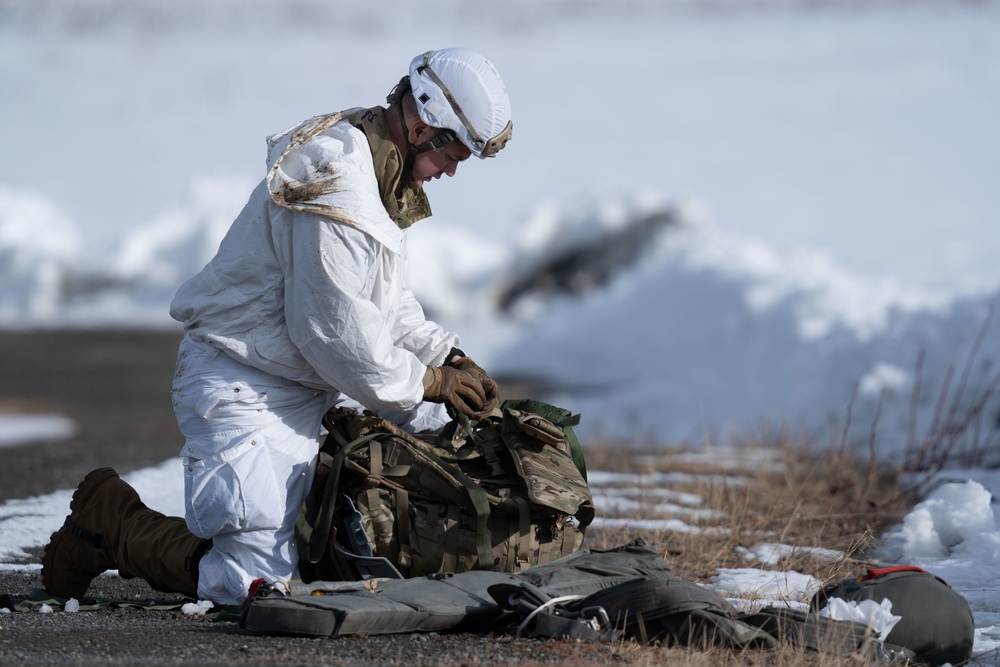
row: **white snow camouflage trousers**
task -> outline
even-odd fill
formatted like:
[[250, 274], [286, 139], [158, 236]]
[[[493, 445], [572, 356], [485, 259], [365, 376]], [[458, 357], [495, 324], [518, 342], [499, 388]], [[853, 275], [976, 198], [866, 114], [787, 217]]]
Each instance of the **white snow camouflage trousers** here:
[[[340, 393], [311, 389], [242, 364], [209, 345], [185, 336], [181, 343], [172, 388], [172, 402], [178, 425], [187, 442], [181, 451], [185, 480], [185, 518], [188, 529], [198, 537], [214, 540], [212, 547], [199, 562], [198, 597], [220, 604], [240, 604], [247, 596], [250, 583], [259, 576], [272, 583], [298, 577], [298, 554], [294, 534], [295, 518], [313, 482], [324, 414], [335, 405], [361, 406]], [[413, 410], [383, 415], [414, 431], [437, 430], [449, 419], [442, 405], [423, 403]]]
[[322, 417], [335, 400], [335, 394], [309, 389], [239, 363], [210, 346], [185, 336], [180, 346], [172, 391], [173, 409], [186, 443], [182, 450], [185, 482], [185, 519], [189, 530], [199, 537], [213, 540], [213, 546], [199, 562], [198, 598], [222, 604], [240, 604], [247, 595], [250, 582], [259, 576], [271, 581], [287, 580], [297, 575], [297, 551], [294, 538], [294, 520], [313, 480]]

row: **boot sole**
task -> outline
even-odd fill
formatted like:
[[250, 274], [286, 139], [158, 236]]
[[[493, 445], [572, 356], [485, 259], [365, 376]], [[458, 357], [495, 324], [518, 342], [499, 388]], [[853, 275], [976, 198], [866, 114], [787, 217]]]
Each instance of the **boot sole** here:
[[[106, 480], [119, 475], [113, 468], [105, 467], [94, 470], [87, 474], [74, 492], [70, 505], [70, 513], [66, 519], [74, 523], [74, 517], [78, 510], [82, 509], [95, 490]], [[60, 592], [51, 590], [51, 575], [58, 543], [66, 539], [77, 539], [67, 534], [69, 530], [65, 524], [52, 534], [44, 550], [42, 561], [42, 576], [43, 588], [51, 594], [60, 595]], [[77, 597], [77, 595], [69, 595], [65, 597]]]

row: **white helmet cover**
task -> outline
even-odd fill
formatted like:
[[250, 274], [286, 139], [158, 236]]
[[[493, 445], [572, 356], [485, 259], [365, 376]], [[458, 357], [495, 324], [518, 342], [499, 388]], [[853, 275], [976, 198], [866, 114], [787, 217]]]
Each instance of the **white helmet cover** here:
[[492, 157], [510, 140], [512, 126], [510, 102], [505, 85], [493, 64], [483, 56], [471, 50], [462, 48], [449, 48], [436, 51], [429, 51], [414, 58], [409, 67], [409, 81], [421, 120], [432, 127], [450, 130], [479, 158]]

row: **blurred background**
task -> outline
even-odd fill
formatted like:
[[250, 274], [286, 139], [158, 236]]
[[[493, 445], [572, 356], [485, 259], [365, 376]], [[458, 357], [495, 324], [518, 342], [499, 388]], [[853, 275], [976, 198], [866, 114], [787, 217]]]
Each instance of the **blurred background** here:
[[[8, 404], [47, 367], [44, 353], [35, 366], [21, 364], [37, 331], [59, 332], [66, 365], [108, 328], [166, 335], [153, 353], [170, 370], [178, 329], [166, 312], [175, 289], [204, 265], [264, 171], [265, 137], [317, 114], [380, 103], [419, 52], [447, 46], [472, 47], [491, 58], [508, 86], [514, 113], [514, 138], [496, 160], [462, 164], [456, 176], [428, 187], [435, 215], [410, 232], [410, 282], [431, 316], [463, 334], [463, 347], [496, 374], [583, 414], [582, 431], [594, 437], [707, 442], [787, 427], [825, 440], [866, 442], [876, 421], [881, 444], [897, 450], [942, 424], [934, 409], [943, 402], [979, 428], [969, 447], [978, 456], [996, 442], [1000, 413], [993, 399], [1000, 339], [992, 314], [1000, 283], [1000, 5], [989, 0], [538, 0], [347, 3], [315, 0], [0, 0], [0, 311]], [[96, 364], [83, 369], [91, 377], [110, 368]]]

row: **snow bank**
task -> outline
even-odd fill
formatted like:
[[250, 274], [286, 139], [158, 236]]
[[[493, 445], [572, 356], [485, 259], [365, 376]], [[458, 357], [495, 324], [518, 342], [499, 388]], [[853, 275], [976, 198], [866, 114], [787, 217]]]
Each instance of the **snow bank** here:
[[916, 562], [926, 559], [941, 559], [950, 556], [966, 557], [992, 564], [1000, 564], [1000, 537], [991, 503], [993, 494], [979, 482], [970, 480], [962, 484], [948, 483], [935, 490], [908, 513], [901, 526], [886, 537], [885, 555], [895, 562]]
[[0, 323], [12, 324], [24, 318], [35, 319], [59, 318], [63, 303], [81, 247], [81, 236], [74, 222], [65, 212], [58, 210], [45, 196], [4, 188], [0, 183]]
[[[650, 233], [645, 251], [600, 286], [577, 294], [545, 292], [525, 295], [512, 311], [521, 322], [517, 331], [488, 355], [490, 367], [513, 376], [544, 377], [558, 387], [551, 399], [585, 415], [581, 430], [613, 437], [716, 442], [731, 436], [790, 426], [836, 446], [850, 409], [854, 421], [847, 435], [852, 444], [866, 446], [874, 423], [880, 450], [887, 455], [915, 446], [934, 428], [935, 406], [945, 391], [949, 411], [959, 423], [987, 392], [1000, 362], [1000, 324], [990, 316], [1000, 293], [956, 300], [938, 292], [905, 287], [888, 281], [866, 282], [815, 252], [778, 249], [736, 236], [682, 207], [672, 211], [677, 224]], [[589, 221], [568, 216], [535, 247], [521, 246], [517, 268], [523, 275], [545, 265], [552, 252], [546, 238], [576, 241], [585, 250], [592, 241], [589, 232], [573, 235]], [[976, 446], [987, 449], [998, 441], [991, 419], [999, 404], [994, 396], [975, 422], [982, 426]], [[968, 373], [960, 390], [962, 371]]]

